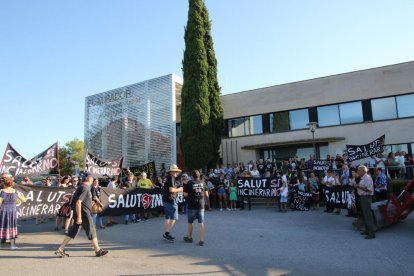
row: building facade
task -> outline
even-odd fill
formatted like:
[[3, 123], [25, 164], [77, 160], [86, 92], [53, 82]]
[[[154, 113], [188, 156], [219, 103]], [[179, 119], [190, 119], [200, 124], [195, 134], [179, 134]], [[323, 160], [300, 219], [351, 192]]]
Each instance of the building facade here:
[[176, 146], [176, 107], [179, 103], [182, 84], [182, 79], [175, 75], [168, 75], [134, 84], [86, 97], [85, 104], [85, 150], [104, 160], [111, 160], [124, 157], [123, 168], [142, 165], [155, 160], [157, 170], [162, 162], [168, 165], [176, 162], [177, 151]]
[[[385, 134], [385, 154], [391, 151], [403, 150], [412, 154], [414, 147], [414, 61], [398, 64], [302, 81], [225, 95], [221, 97], [226, 127], [226, 132], [220, 149], [223, 163], [246, 162], [260, 158], [278, 160], [294, 156], [308, 159], [315, 149], [317, 158], [325, 159], [327, 155], [343, 154], [346, 146], [367, 144]], [[318, 124], [313, 137], [309, 127], [310, 121]]]

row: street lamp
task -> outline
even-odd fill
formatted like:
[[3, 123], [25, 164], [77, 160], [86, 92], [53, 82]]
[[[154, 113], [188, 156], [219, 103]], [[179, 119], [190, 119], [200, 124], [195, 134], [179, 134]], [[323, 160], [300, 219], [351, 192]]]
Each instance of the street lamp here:
[[318, 123], [316, 122], [310, 122], [307, 124], [309, 127], [309, 129], [312, 134], [313, 148], [314, 155], [314, 159], [316, 159], [316, 154], [315, 139], [314, 134], [318, 125]]

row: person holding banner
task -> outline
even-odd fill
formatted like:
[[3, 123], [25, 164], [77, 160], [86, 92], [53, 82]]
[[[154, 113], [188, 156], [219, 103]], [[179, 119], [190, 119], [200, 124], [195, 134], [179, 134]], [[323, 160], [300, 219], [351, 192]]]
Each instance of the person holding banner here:
[[170, 242], [174, 242], [175, 237], [173, 237], [170, 233], [174, 226], [175, 222], [178, 218], [178, 208], [176, 200], [177, 193], [183, 193], [183, 187], [176, 188], [175, 181], [178, 175], [181, 171], [176, 164], [172, 164], [169, 169], [164, 186], [163, 201], [165, 216], [164, 228], [165, 232], [163, 236], [164, 240]]
[[[136, 186], [134, 179], [134, 175], [128, 168], [128, 173], [127, 180], [122, 182], [121, 187], [122, 189], [127, 190], [134, 189]], [[135, 214], [129, 215], [131, 214], [126, 214], [124, 217], [126, 226], [129, 222], [129, 217], [131, 216], [132, 218], [132, 222], [138, 222], [138, 221]]]
[[374, 189], [372, 177], [367, 174], [368, 170], [367, 166], [359, 166], [357, 173], [361, 178], [359, 182], [356, 186], [357, 192], [359, 196], [359, 201], [365, 226], [365, 230], [360, 234], [366, 235], [365, 239], [374, 239], [375, 237], [374, 221], [371, 207], [372, 197], [374, 194]]
[[75, 192], [72, 199], [73, 218], [75, 222], [73, 226], [69, 231], [69, 232], [59, 247], [54, 253], [57, 256], [61, 258], [68, 257], [70, 256], [65, 252], [65, 247], [70, 241], [76, 237], [81, 227], [84, 229], [88, 238], [91, 242], [95, 252], [95, 257], [100, 257], [105, 255], [110, 251], [100, 248], [97, 237], [95, 226], [94, 226], [91, 214], [92, 198], [90, 187], [93, 181], [93, 177], [88, 173], [84, 176], [82, 185], [79, 185]]
[[15, 240], [18, 236], [17, 221], [17, 214], [16, 203], [19, 201], [25, 202], [26, 200], [24, 195], [13, 188], [14, 183], [13, 178], [10, 174], [3, 174], [1, 177], [1, 182], [3, 189], [0, 190], [0, 239], [2, 243], [6, 240], [10, 240], [11, 244], [10, 249], [13, 250], [19, 249], [15, 244]]

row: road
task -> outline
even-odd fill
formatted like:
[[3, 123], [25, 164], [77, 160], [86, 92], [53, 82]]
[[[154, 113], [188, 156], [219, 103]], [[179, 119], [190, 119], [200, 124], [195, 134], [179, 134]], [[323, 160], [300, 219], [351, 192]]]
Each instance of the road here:
[[4, 275], [82, 275], [353, 275], [412, 275], [414, 268], [414, 219], [413, 215], [397, 225], [381, 230], [375, 240], [366, 240], [351, 227], [352, 219], [343, 215], [328, 214], [321, 211], [290, 211], [286, 213], [279, 213], [273, 208], [262, 208], [249, 211], [216, 211], [206, 212], [206, 229], [205, 246], [201, 247], [196, 244], [183, 243], [182, 238], [186, 233], [186, 217], [181, 215], [172, 234], [177, 237], [175, 243], [168, 243], [162, 240], [163, 218], [155, 218], [136, 224], [120, 224], [97, 231], [101, 246], [110, 250], [109, 254], [101, 258], [96, 258], [84, 233], [69, 244], [66, 251], [71, 257], [62, 259], [55, 257], [53, 253], [63, 238], [63, 232], [53, 232], [53, 222], [35, 226], [33, 220], [19, 221], [20, 236], [17, 241], [20, 250], [10, 252], [8, 243], [0, 249], [0, 264]]

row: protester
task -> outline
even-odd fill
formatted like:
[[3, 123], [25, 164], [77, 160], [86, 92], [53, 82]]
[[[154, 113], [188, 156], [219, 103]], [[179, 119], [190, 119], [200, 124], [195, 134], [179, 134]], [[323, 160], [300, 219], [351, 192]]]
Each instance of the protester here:
[[184, 237], [184, 242], [193, 242], [193, 223], [196, 218], [198, 220], [199, 230], [198, 236], [199, 240], [198, 244], [203, 247], [204, 243], [204, 214], [205, 198], [208, 197], [208, 187], [204, 182], [200, 180], [200, 174], [198, 170], [194, 170], [191, 175], [192, 175], [192, 180], [187, 183], [184, 190], [184, 195], [188, 203], [188, 235]]
[[230, 192], [229, 198], [230, 202], [230, 210], [236, 210], [237, 194], [237, 187], [236, 187], [234, 182], [232, 181], [230, 184], [229, 190]]
[[16, 205], [18, 201], [26, 202], [25, 196], [14, 188], [13, 178], [10, 174], [4, 173], [1, 177], [2, 188], [0, 191], [0, 237], [1, 243], [5, 242], [6, 240], [10, 240], [10, 249], [13, 250], [19, 249], [16, 245], [15, 240], [18, 236], [17, 221], [17, 214]]
[[[184, 202], [178, 203], [178, 209], [181, 214], [186, 214], [187, 212], [188, 206], [188, 202], [185, 200], [182, 201]], [[184, 187], [183, 188], [184, 191], [188, 183], [189, 179], [188, 174], [185, 173], [181, 175], [180, 186]]]
[[64, 257], [70, 257], [65, 251], [65, 247], [70, 241], [76, 237], [81, 227], [84, 229], [88, 238], [91, 242], [95, 252], [95, 257], [100, 257], [105, 255], [110, 251], [100, 248], [97, 237], [95, 227], [92, 220], [91, 212], [92, 198], [90, 190], [90, 187], [93, 181], [93, 177], [87, 173], [83, 179], [83, 183], [77, 188], [75, 193], [73, 197], [72, 205], [72, 209], [74, 209], [73, 220], [74, 218], [75, 223], [57, 250], [54, 252], [56, 256], [63, 258]]
[[367, 174], [368, 170], [366, 166], [359, 166], [357, 172], [359, 177], [361, 177], [360, 181], [356, 186], [357, 192], [359, 196], [359, 201], [360, 205], [365, 226], [365, 230], [361, 234], [366, 235], [365, 239], [374, 239], [375, 237], [374, 221], [371, 208], [372, 197], [374, 193], [374, 190], [372, 178]]
[[376, 169], [375, 186], [375, 199], [376, 201], [385, 200], [387, 199], [387, 189], [388, 181], [387, 177], [384, 173], [381, 167]]
[[[335, 179], [332, 175], [332, 171], [330, 170], [328, 170], [322, 181], [322, 184], [329, 188], [329, 187], [333, 187], [333, 186], [335, 183]], [[327, 204], [326, 206], [326, 210], [324, 212], [332, 213], [334, 210], [334, 208], [330, 207], [329, 208]]]
[[288, 186], [289, 188], [288, 182], [282, 178], [282, 186], [283, 187], [279, 188], [280, 198], [280, 211], [283, 212], [287, 212], [287, 206], [289, 189]]
[[20, 185], [33, 185], [33, 183], [28, 176], [25, 176], [21, 182], [20, 181]]
[[[113, 176], [108, 184], [108, 188], [114, 189], [118, 188], [118, 184], [119, 180], [117, 176]], [[108, 216], [106, 226], [111, 226], [118, 223], [114, 220], [113, 216]]]
[[[128, 168], [128, 173], [127, 178], [126, 180], [122, 182], [121, 187], [122, 189], [127, 190], [134, 189], [136, 186], [134, 179], [134, 175]], [[129, 222], [129, 218], [132, 217], [132, 222], [138, 222], [138, 221], [135, 214], [126, 214], [124, 217], [125, 222], [126, 226]]]
[[229, 210], [231, 209], [227, 208], [227, 200], [226, 193], [225, 189], [224, 176], [220, 176], [218, 185], [217, 189], [217, 193], [218, 197], [220, 211], [223, 211], [223, 208]]
[[[147, 178], [147, 174], [146, 172], [142, 172], [141, 174], [141, 178], [139, 179], [136, 187], [138, 188], [147, 189], [153, 189], [154, 187], [154, 186], [150, 179]], [[150, 212], [144, 212], [144, 215], [143, 220], [146, 221], [149, 217]], [[140, 221], [140, 218], [139, 213], [136, 218], [136, 220]]]
[[[91, 193], [92, 199], [94, 204], [96, 204], [101, 208], [103, 208], [103, 205], [100, 200], [101, 190], [101, 188], [99, 184], [99, 181], [96, 177], [93, 181], [93, 183], [91, 189]], [[103, 223], [103, 217], [101, 214], [93, 212], [93, 209], [92, 212], [92, 218], [94, 226], [96, 227], [96, 223], [98, 219], [100, 229], [105, 229], [105, 227]]]
[[[67, 205], [63, 204], [59, 210], [56, 217], [55, 226], [54, 230], [57, 231], [58, 231], [61, 224], [64, 226], [61, 228], [65, 228], [65, 229], [66, 232], [65, 224], [66, 226], [66, 221], [70, 215], [70, 208], [67, 207]], [[61, 182], [58, 187], [65, 188], [69, 187], [69, 179], [71, 179], [67, 176], [65, 176], [61, 181]]]
[[308, 179], [310, 186], [310, 191], [312, 195], [312, 205], [311, 209], [314, 210], [319, 210], [319, 203], [320, 199], [319, 194], [319, 179], [316, 177], [314, 172], [311, 172], [310, 174], [309, 181]]
[[68, 183], [68, 187], [71, 187], [76, 188], [78, 186], [79, 182], [79, 178], [75, 176], [74, 178], [73, 176], [70, 183]]
[[176, 194], [183, 192], [183, 188], [176, 188], [175, 184], [175, 180], [178, 175], [181, 171], [175, 164], [172, 164], [169, 169], [164, 186], [163, 201], [165, 216], [164, 229], [165, 233], [163, 235], [164, 240], [171, 242], [174, 242], [175, 237], [171, 236], [171, 232], [174, 226], [176, 220], [178, 220], [178, 207], [176, 201]]

